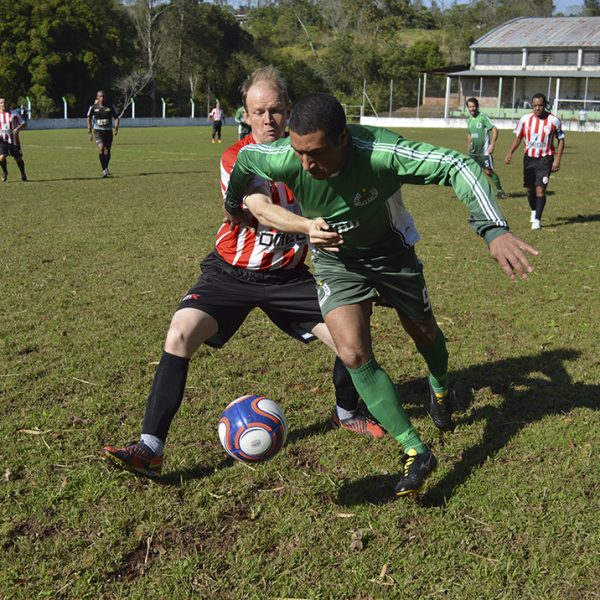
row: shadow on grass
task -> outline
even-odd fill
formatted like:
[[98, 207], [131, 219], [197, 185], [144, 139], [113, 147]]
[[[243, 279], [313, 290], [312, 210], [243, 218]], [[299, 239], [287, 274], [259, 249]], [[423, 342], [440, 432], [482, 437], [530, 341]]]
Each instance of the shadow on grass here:
[[556, 227], [560, 226], [593, 222], [597, 222], [600, 221], [600, 213], [593, 214], [583, 215], [579, 214], [574, 216], [566, 217], [560, 217], [556, 219], [552, 226]]
[[216, 464], [199, 464], [187, 469], [169, 472], [154, 480], [157, 484], [168, 486], [180, 486], [184, 481], [202, 479], [211, 476], [215, 471], [230, 467], [234, 464], [234, 459], [230, 458], [225, 458]]
[[[512, 199], [527, 198], [527, 193], [524, 191], [520, 191], [518, 192], [512, 192], [508, 193], [508, 195], [506, 199]], [[545, 193], [546, 197], [555, 195], [556, 192], [555, 192], [551, 190], [547, 190]]]
[[[549, 415], [563, 415], [575, 408], [582, 407], [597, 409], [600, 386], [573, 383], [565, 367], [565, 363], [578, 359], [580, 352], [569, 349], [563, 349], [472, 366], [463, 370], [451, 373], [451, 379], [457, 382], [456, 389], [457, 394], [455, 421], [456, 425], [468, 425], [483, 419], [485, 426], [480, 442], [463, 450], [461, 459], [440, 479], [432, 478], [434, 482], [418, 500], [423, 506], [434, 507], [442, 506], [452, 498], [454, 491], [470, 477], [473, 472], [489, 458], [495, 456], [521, 429]], [[339, 490], [338, 499], [341, 505], [390, 502], [390, 493], [379, 494], [381, 489], [393, 486], [399, 478], [386, 476], [368, 477], [348, 483]], [[468, 413], [476, 392], [487, 387], [492, 393], [504, 397], [500, 405], [478, 407]], [[406, 386], [419, 384], [411, 382]]]
[[[164, 171], [144, 172], [125, 174], [110, 175], [108, 180], [123, 179], [127, 179], [141, 177], [163, 175], [176, 175], [199, 174], [203, 174], [212, 173], [212, 171], [206, 170], [187, 170], [183, 171]], [[89, 176], [56, 178], [38, 179], [28, 179], [27, 183], [42, 183], [68, 181], [87, 181], [104, 179], [101, 175], [93, 175]]]

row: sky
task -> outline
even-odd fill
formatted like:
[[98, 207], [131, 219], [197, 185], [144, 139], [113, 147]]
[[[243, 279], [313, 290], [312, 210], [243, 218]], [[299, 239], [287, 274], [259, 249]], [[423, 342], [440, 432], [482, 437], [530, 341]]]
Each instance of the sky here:
[[[580, 11], [583, 5], [583, 0], [553, 0], [556, 8], [556, 12], [560, 12], [567, 14], [578, 12]], [[238, 7], [240, 4], [244, 5], [248, 5], [248, 0], [228, 0], [229, 6]], [[445, 4], [449, 6], [452, 2], [452, 0], [446, 0]], [[456, 0], [460, 3], [464, 3], [460, 0]], [[464, 0], [464, 2], [468, 2], [468, 0]], [[256, 2], [250, 2], [253, 4]]]

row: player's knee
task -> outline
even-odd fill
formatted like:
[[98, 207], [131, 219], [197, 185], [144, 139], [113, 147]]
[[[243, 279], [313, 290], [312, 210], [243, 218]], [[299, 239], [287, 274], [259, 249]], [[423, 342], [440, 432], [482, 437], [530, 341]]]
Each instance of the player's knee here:
[[191, 356], [195, 350], [193, 347], [192, 338], [192, 331], [178, 323], [171, 323], [166, 337], [165, 346], [165, 351], [178, 356]]
[[359, 368], [368, 362], [373, 356], [369, 350], [362, 348], [357, 348], [349, 346], [338, 348], [338, 355], [346, 367], [350, 369], [355, 369]]

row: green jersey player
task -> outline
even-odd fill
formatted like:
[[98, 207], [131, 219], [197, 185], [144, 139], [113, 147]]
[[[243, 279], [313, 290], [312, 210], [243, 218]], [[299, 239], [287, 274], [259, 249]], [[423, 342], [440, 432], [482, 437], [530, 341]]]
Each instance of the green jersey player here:
[[257, 177], [286, 182], [300, 200], [302, 216], [274, 205], [267, 195], [253, 194], [244, 199], [244, 203], [260, 221], [282, 231], [307, 235], [315, 248], [314, 262], [321, 309], [340, 357], [350, 372], [356, 388], [371, 412], [403, 447], [401, 478], [394, 490], [398, 496], [416, 491], [436, 465], [435, 456], [423, 443], [402, 406], [392, 381], [375, 359], [371, 344], [370, 321], [372, 302], [379, 301], [396, 309], [402, 324], [427, 362], [431, 389], [429, 410], [435, 424], [443, 430], [451, 427], [448, 399], [448, 355], [444, 336], [434, 318], [423, 275], [423, 269], [413, 248], [419, 237], [412, 219], [402, 202], [401, 187], [403, 183], [452, 185], [457, 195], [469, 207], [471, 227], [489, 243], [491, 253], [506, 274], [514, 278], [514, 271], [524, 279], [533, 270], [524, 253], [537, 251], [508, 232], [508, 226], [496, 204], [489, 183], [475, 162], [457, 152], [407, 140], [387, 130], [346, 124], [343, 108], [333, 96], [317, 92], [304, 97], [295, 105], [290, 122], [290, 137], [268, 145], [248, 145], [240, 152], [230, 180], [225, 204], [233, 222], [245, 218], [241, 203], [246, 191], [257, 184]]
[[469, 156], [475, 160], [494, 184], [497, 190], [498, 197], [503, 198], [506, 196], [499, 178], [495, 172], [493, 166], [493, 154], [498, 134], [498, 130], [489, 118], [479, 111], [479, 103], [476, 98], [472, 97], [466, 100], [467, 108], [471, 116], [467, 122], [468, 135], [467, 133], [468, 151]]

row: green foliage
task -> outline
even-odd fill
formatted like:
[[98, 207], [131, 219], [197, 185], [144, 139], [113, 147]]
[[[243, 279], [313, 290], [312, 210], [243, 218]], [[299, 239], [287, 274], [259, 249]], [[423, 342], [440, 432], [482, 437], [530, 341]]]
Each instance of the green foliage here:
[[52, 113], [52, 105], [57, 108], [62, 105], [60, 97], [69, 95], [77, 112], [82, 113], [92, 97], [92, 90], [112, 81], [123, 69], [133, 50], [130, 24], [119, 4], [115, 0], [99, 3], [88, 0], [24, 0], [18, 3], [0, 0], [0, 50], [4, 59], [0, 62], [0, 88], [10, 90], [9, 97], [32, 95], [35, 115]]
[[[485, 245], [468, 229], [465, 209], [448, 188], [404, 186], [403, 196], [423, 236], [418, 245], [436, 315], [448, 339], [452, 379], [458, 391], [457, 430], [440, 436], [425, 412], [424, 362], [402, 331], [394, 311], [378, 307], [372, 317], [375, 354], [395, 380], [413, 422], [441, 461], [418, 500], [394, 499], [389, 490], [398, 479], [398, 444], [391, 438], [371, 441], [327, 426], [334, 401], [331, 379], [332, 354], [317, 343], [305, 346], [286, 337], [258, 310], [222, 351], [203, 347], [191, 361], [185, 398], [168, 439], [163, 481], [154, 484], [107, 468], [98, 456], [104, 444], [120, 444], [139, 435], [145, 403], [171, 315], [197, 276], [199, 261], [211, 250], [221, 218], [218, 163], [221, 152], [236, 139], [236, 127], [224, 127], [224, 145], [211, 145], [208, 127], [128, 129], [125, 120], [113, 147], [112, 179], [101, 180], [97, 151], [83, 130], [22, 132], [29, 182], [22, 184], [9, 157], [9, 179], [2, 187], [0, 330], [0, 596], [12, 599], [151, 599], [379, 598], [538, 599], [595, 598], [600, 578], [599, 370], [597, 328], [600, 317], [597, 247], [600, 238], [597, 193], [589, 178], [589, 157], [597, 154], [597, 136], [569, 133], [561, 171], [552, 175], [543, 230], [531, 232], [519, 161], [507, 168], [499, 159], [510, 142], [510, 132], [499, 133], [497, 169], [511, 197], [500, 202], [514, 232], [541, 250], [528, 281], [508, 281], [489, 258]], [[291, 425], [288, 443], [273, 460], [250, 468], [227, 459], [217, 438], [217, 418], [228, 401], [245, 392], [263, 392], [282, 404]], [[407, 130], [405, 136], [463, 150], [464, 130]], [[350, 547], [355, 535], [361, 535], [362, 551]]]

